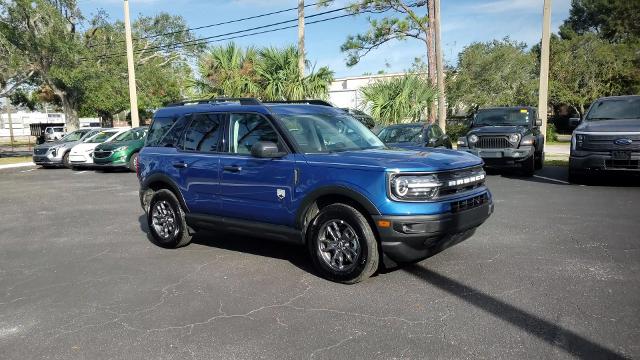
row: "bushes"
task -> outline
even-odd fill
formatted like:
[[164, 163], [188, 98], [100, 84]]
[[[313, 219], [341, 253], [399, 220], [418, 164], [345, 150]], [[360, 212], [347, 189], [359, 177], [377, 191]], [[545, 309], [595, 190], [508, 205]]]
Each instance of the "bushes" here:
[[469, 127], [463, 124], [449, 124], [449, 122], [446, 126], [446, 132], [449, 137], [453, 143], [456, 143], [459, 137], [465, 136], [468, 131], [469, 131]]
[[551, 123], [547, 123], [547, 125], [545, 137], [546, 141], [558, 142], [557, 130], [555, 125]]

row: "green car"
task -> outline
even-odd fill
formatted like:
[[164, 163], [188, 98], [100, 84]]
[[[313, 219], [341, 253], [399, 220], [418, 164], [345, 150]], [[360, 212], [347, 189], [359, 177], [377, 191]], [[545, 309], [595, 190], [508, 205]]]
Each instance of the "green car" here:
[[94, 165], [98, 168], [127, 168], [131, 171], [136, 171], [138, 157], [138, 153], [144, 145], [148, 129], [147, 127], [138, 127], [122, 133], [111, 141], [103, 143], [97, 146], [93, 154]]

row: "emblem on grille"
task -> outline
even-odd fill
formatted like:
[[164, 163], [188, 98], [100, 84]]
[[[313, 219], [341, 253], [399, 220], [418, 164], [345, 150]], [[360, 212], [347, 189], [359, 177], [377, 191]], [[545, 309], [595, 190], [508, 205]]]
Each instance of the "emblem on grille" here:
[[631, 145], [633, 141], [631, 139], [625, 138], [620, 138], [615, 140], [614, 139], [614, 144], [617, 145], [624, 146]]

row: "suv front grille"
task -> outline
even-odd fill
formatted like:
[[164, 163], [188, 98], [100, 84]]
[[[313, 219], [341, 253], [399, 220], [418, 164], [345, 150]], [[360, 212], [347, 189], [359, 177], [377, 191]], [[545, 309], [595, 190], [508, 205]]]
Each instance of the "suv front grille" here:
[[508, 141], [507, 137], [503, 136], [480, 136], [476, 144], [474, 145], [476, 148], [491, 149], [509, 148], [514, 147], [513, 144]]
[[488, 202], [488, 194], [484, 193], [475, 197], [463, 200], [457, 201], [451, 203], [451, 212], [455, 213], [475, 208], [480, 206]]
[[108, 158], [113, 153], [110, 151], [95, 151], [93, 155], [95, 159], [96, 158]]
[[[621, 150], [636, 151], [640, 151], [640, 135], [636, 134], [624, 135], [592, 135], [586, 134], [581, 150], [602, 151]], [[613, 141], [623, 138], [632, 140], [631, 145], [616, 145]]]
[[47, 153], [48, 149], [46, 148], [38, 148], [34, 149], [34, 154], [37, 155], [43, 155]]
[[438, 175], [438, 180], [445, 185], [439, 190], [439, 198], [462, 193], [484, 186], [485, 180], [485, 173], [481, 166], [472, 168], [454, 171], [446, 173], [442, 173]]

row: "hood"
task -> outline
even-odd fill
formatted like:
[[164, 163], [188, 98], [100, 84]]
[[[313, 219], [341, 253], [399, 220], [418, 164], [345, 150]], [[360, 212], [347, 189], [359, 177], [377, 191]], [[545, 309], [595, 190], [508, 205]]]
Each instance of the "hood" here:
[[640, 119], [619, 119], [617, 120], [610, 120], [584, 121], [574, 130], [580, 132], [640, 132]]
[[95, 149], [96, 146], [100, 144], [96, 143], [80, 143], [72, 148], [71, 151], [72, 154], [83, 154], [91, 150]]
[[484, 126], [480, 127], [475, 127], [471, 129], [468, 133], [468, 135], [473, 134], [479, 135], [502, 134], [510, 134], [517, 133], [523, 135], [527, 132], [528, 128], [524, 126]]
[[142, 147], [144, 140], [130, 140], [128, 141], [111, 141], [100, 144], [95, 148], [97, 149], [109, 151], [122, 146], [133, 147]]
[[325, 154], [305, 154], [305, 158], [311, 166], [324, 166], [343, 167], [382, 171], [396, 169], [406, 171], [423, 171], [428, 172], [454, 169], [474, 166], [483, 164], [481, 159], [469, 153], [443, 149], [422, 148], [422, 150], [394, 149], [376, 149], [353, 151], [348, 151]]
[[412, 142], [402, 142], [400, 143], [386, 143], [386, 144], [389, 148], [398, 150], [399, 149], [405, 149], [412, 150], [421, 151], [425, 150], [425, 145], [420, 143]]
[[64, 148], [71, 148], [80, 143], [80, 141], [63, 142], [58, 140], [59, 141], [48, 142], [35, 146], [35, 149], [48, 149], [53, 147]]

